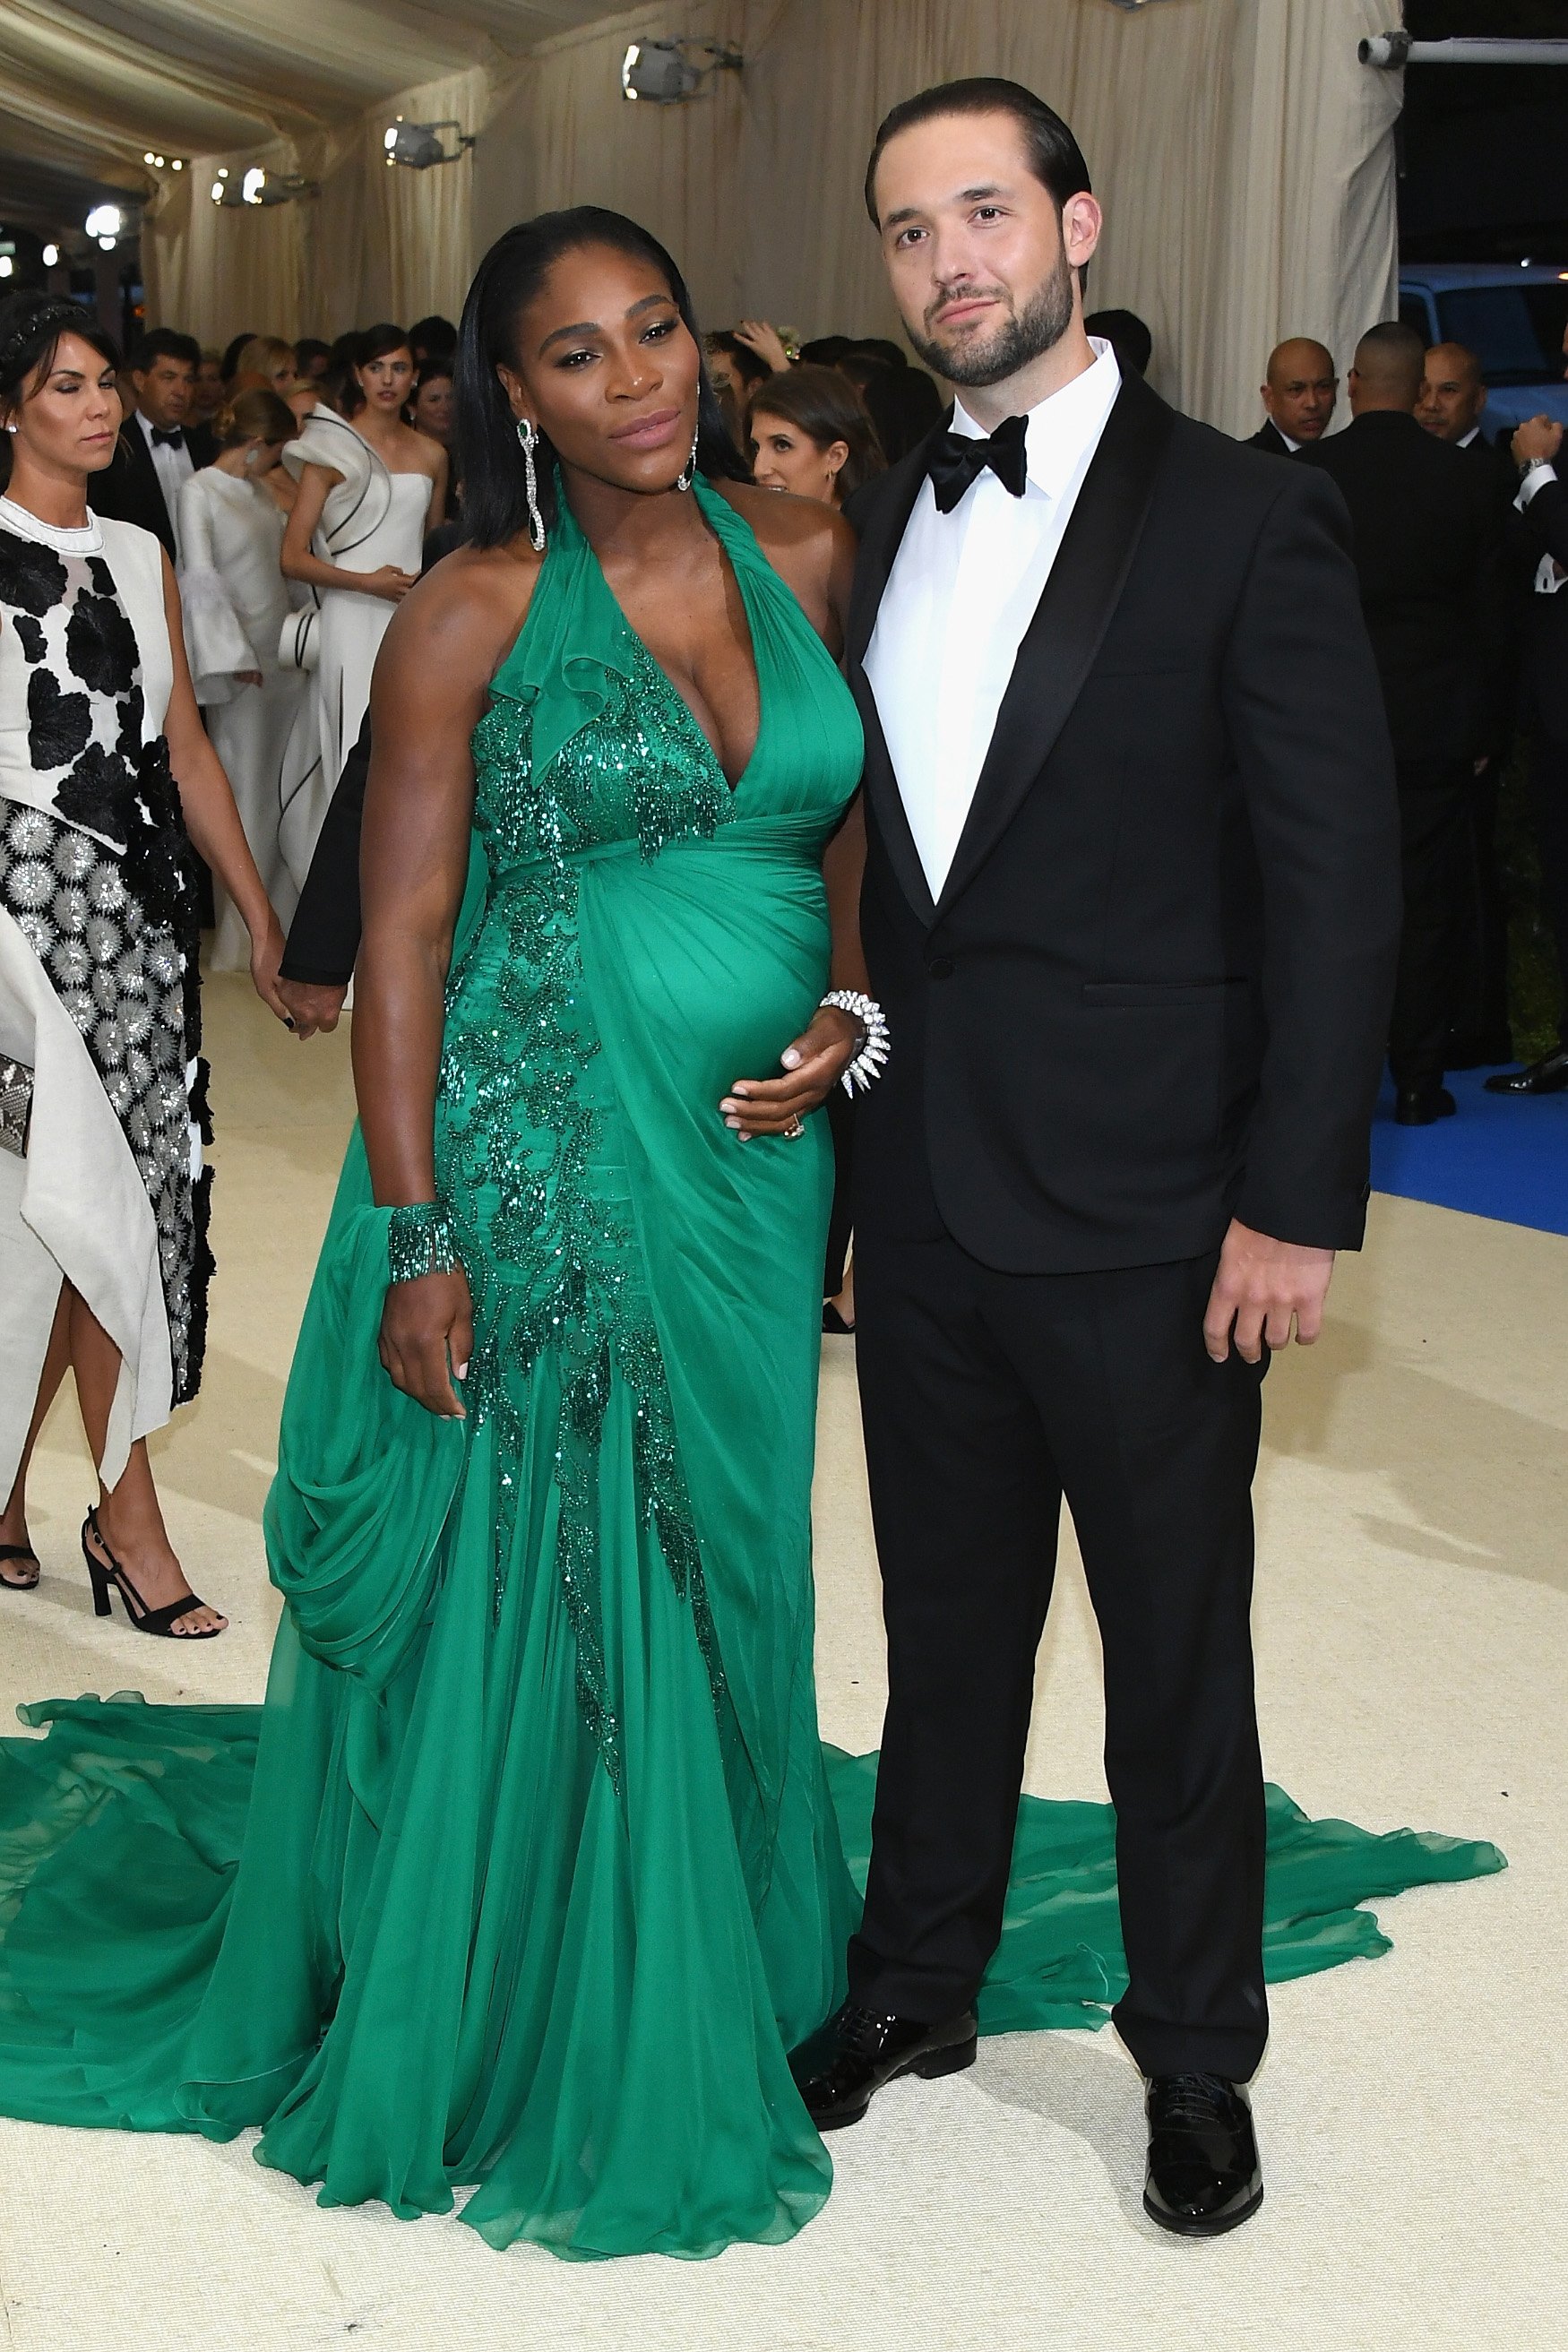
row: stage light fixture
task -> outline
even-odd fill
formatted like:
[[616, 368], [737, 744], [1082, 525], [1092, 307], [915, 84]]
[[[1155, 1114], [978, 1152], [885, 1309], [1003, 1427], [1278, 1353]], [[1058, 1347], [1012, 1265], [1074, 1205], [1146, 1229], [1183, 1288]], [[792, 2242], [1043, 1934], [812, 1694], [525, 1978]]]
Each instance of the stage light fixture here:
[[117, 240], [113, 237], [106, 235], [99, 237], [97, 241], [100, 249], [106, 252], [113, 252], [116, 248]]
[[661, 37], [643, 38], [629, 45], [624, 55], [619, 79], [624, 100], [664, 105], [682, 103], [698, 96], [707, 77], [720, 70], [740, 70], [743, 63], [742, 52], [730, 45]]
[[123, 221], [121, 209], [113, 204], [105, 203], [96, 206], [88, 214], [84, 226], [87, 234], [98, 239], [100, 243], [107, 238], [111, 245], [122, 230]]
[[[383, 140], [386, 164], [421, 170], [458, 161], [476, 142], [474, 136], [464, 133], [456, 119], [431, 122], [410, 122], [400, 117], [386, 128]], [[447, 152], [438, 134], [449, 128], [457, 134], [456, 147]]]
[[60, 258], [59, 248], [57, 244], [51, 242], [43, 245], [41, 257], [43, 265], [46, 268], [52, 268], [58, 266]]
[[9, 278], [14, 273], [14, 260], [10, 254], [0, 254], [0, 279]]

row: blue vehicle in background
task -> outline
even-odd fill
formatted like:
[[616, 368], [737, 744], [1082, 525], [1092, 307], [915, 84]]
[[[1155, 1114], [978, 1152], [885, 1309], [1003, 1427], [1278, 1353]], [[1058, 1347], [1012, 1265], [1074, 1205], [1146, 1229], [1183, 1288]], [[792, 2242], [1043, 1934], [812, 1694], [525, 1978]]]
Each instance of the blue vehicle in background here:
[[1563, 338], [1568, 322], [1568, 267], [1536, 263], [1445, 264], [1402, 264], [1399, 274], [1400, 318], [1431, 344], [1444, 341], [1463, 344], [1479, 354], [1489, 397], [1480, 427], [1490, 440], [1510, 436], [1525, 418], [1542, 413], [1568, 426], [1568, 388]]

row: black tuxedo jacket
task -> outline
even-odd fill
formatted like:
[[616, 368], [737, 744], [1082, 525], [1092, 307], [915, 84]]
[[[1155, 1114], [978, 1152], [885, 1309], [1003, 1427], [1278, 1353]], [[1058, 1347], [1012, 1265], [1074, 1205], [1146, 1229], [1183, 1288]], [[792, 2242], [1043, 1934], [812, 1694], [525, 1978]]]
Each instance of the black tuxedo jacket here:
[[[89, 479], [88, 503], [98, 514], [135, 524], [155, 534], [174, 562], [176, 552], [174, 521], [169, 511], [146, 436], [135, 416], [123, 423], [113, 460], [107, 468]], [[197, 471], [213, 463], [217, 453], [216, 439], [208, 426], [197, 425], [184, 428], [184, 439]]]
[[1271, 419], [1267, 419], [1262, 426], [1246, 441], [1246, 446], [1274, 455], [1289, 457], [1300, 453], [1291, 449]]
[[1016, 665], [948, 879], [934, 904], [910, 829], [863, 664], [890, 569], [924, 474], [923, 446], [863, 492], [847, 667], [867, 731], [868, 859], [862, 923], [872, 982], [892, 1024], [890, 1064], [858, 1108], [858, 1223], [917, 1237], [947, 1230], [976, 1258], [1005, 1272], [1060, 1273], [1171, 1262], [1213, 1249], [1233, 1213], [1268, 1234], [1303, 1244], [1357, 1246], [1368, 1193], [1369, 1126], [1383, 1060], [1401, 913], [1397, 820], [1387, 728], [1358, 598], [1342, 501], [1311, 471], [1279, 465], [1173, 412], [1140, 379], [1124, 380]]
[[1378, 410], [1358, 415], [1345, 430], [1301, 450], [1301, 464], [1330, 475], [1350, 508], [1363, 604], [1384, 694], [1395, 758], [1412, 761], [1460, 760], [1487, 750], [1490, 711], [1505, 637], [1502, 517], [1495, 475], [1470, 455], [1428, 435], [1409, 414]]
[[[1524, 687], [1526, 717], [1532, 725], [1554, 743], [1568, 749], [1568, 584], [1552, 595], [1529, 594], [1524, 618]], [[1568, 571], [1568, 481], [1561, 474], [1556, 481], [1543, 485], [1517, 520], [1520, 537], [1528, 552], [1531, 580], [1542, 556], [1550, 555]]]

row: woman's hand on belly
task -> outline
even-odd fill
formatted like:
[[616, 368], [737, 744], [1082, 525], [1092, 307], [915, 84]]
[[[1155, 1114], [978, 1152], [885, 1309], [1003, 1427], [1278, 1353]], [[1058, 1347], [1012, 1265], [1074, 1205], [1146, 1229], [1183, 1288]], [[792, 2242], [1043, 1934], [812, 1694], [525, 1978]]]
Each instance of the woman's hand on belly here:
[[472, 1303], [467, 1275], [458, 1266], [390, 1284], [386, 1295], [379, 1339], [379, 1359], [395, 1386], [438, 1417], [467, 1417], [452, 1382], [467, 1377], [473, 1347]]
[[758, 1136], [787, 1135], [810, 1113], [818, 1109], [844, 1074], [862, 1042], [861, 1026], [852, 1016], [835, 1007], [820, 1007], [805, 1032], [786, 1048], [780, 1060], [786, 1076], [770, 1080], [739, 1078], [719, 1106], [726, 1124], [743, 1142]]

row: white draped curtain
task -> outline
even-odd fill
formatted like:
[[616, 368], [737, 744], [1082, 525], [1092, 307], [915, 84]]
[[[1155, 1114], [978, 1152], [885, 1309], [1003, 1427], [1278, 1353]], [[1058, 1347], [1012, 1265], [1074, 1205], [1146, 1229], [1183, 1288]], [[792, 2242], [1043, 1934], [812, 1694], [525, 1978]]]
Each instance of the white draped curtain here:
[[[268, 213], [221, 212], [205, 198], [216, 158], [204, 159], [144, 234], [150, 313], [216, 341], [241, 329], [330, 334], [349, 324], [457, 309], [478, 254], [510, 222], [544, 207], [594, 201], [634, 214], [671, 247], [708, 322], [759, 312], [808, 333], [897, 330], [860, 190], [870, 135], [890, 104], [930, 82], [970, 73], [1004, 73], [1039, 91], [1073, 123], [1108, 214], [1107, 234], [1091, 275], [1092, 306], [1128, 306], [1148, 320], [1155, 340], [1154, 381], [1183, 407], [1236, 433], [1258, 421], [1257, 390], [1268, 350], [1286, 333], [1317, 335], [1344, 362], [1359, 333], [1394, 307], [1395, 236], [1393, 139], [1401, 80], [1358, 64], [1357, 39], [1387, 27], [1390, 0], [1169, 0], [1132, 12], [1096, 0], [662, 0], [658, 10], [620, 14], [409, 89], [343, 127], [302, 131], [279, 146], [279, 164], [320, 182], [321, 195]], [[627, 40], [653, 30], [739, 47], [744, 70], [713, 75], [698, 100], [674, 108], [625, 103], [617, 81]], [[385, 168], [381, 134], [398, 111], [416, 121], [455, 116], [480, 142], [469, 159], [421, 173]]]

